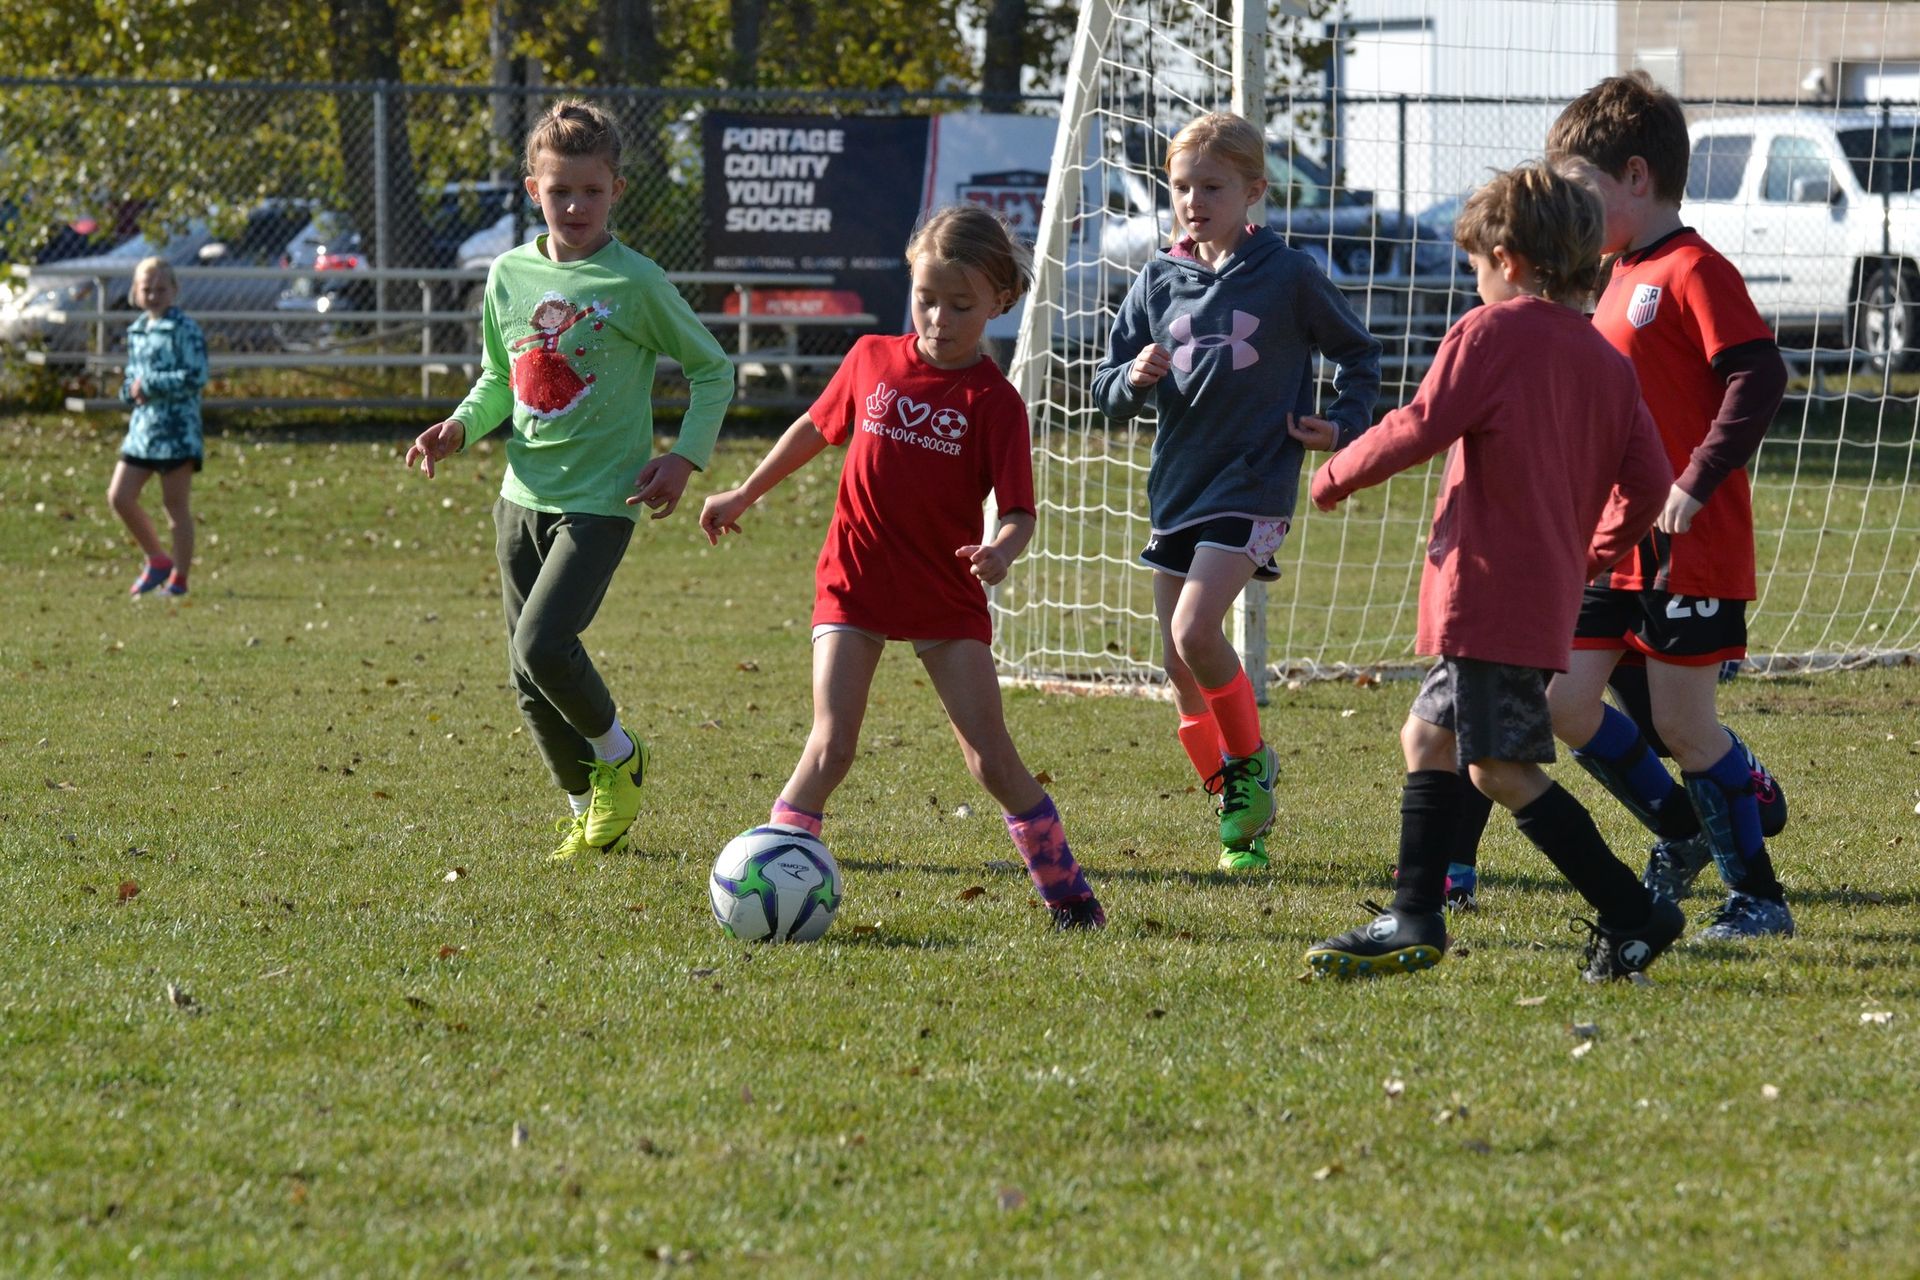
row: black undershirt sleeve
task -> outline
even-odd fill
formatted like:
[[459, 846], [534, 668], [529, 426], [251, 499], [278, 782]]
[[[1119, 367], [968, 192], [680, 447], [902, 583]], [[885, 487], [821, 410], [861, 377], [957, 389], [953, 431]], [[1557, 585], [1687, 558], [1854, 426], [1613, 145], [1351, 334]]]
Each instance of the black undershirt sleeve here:
[[1782, 401], [1788, 374], [1774, 339], [1758, 339], [1724, 349], [1712, 361], [1712, 367], [1726, 386], [1720, 410], [1700, 445], [1693, 450], [1688, 464], [1674, 484], [1703, 505], [1726, 477], [1745, 465], [1756, 452]]

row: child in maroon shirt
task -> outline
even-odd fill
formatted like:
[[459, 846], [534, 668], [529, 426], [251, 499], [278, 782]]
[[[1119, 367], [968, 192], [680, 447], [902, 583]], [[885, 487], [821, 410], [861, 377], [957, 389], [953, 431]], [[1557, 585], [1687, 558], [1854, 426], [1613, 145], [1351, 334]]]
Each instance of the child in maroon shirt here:
[[1310, 495], [1319, 509], [1448, 450], [1420, 591], [1417, 651], [1438, 656], [1401, 733], [1407, 763], [1396, 895], [1369, 924], [1309, 949], [1307, 962], [1322, 972], [1350, 975], [1412, 971], [1439, 962], [1447, 944], [1442, 898], [1449, 855], [1466, 802], [1466, 781], [1514, 812], [1520, 828], [1597, 910], [1585, 973], [1594, 982], [1640, 972], [1675, 940], [1685, 921], [1675, 904], [1651, 895], [1609, 849], [1584, 807], [1539, 768], [1556, 757], [1545, 686], [1551, 673], [1566, 670], [1583, 585], [1631, 551], [1659, 513], [1673, 475], [1632, 369], [1573, 305], [1589, 293], [1598, 264], [1603, 210], [1589, 190], [1539, 164], [1499, 174], [1470, 198], [1456, 227], [1456, 240], [1470, 254], [1484, 303], [1449, 331], [1415, 399], [1319, 468]]

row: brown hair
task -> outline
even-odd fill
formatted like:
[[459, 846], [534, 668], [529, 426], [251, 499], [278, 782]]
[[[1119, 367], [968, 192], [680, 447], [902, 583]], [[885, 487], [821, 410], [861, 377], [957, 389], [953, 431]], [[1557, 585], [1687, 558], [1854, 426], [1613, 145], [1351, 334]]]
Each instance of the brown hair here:
[[1231, 112], [1213, 112], [1190, 122], [1177, 133], [1168, 147], [1167, 162], [1169, 169], [1175, 156], [1186, 151], [1211, 155], [1224, 162], [1249, 183], [1266, 179], [1266, 145], [1260, 133], [1246, 118]]
[[980, 271], [995, 294], [1007, 293], [1017, 301], [1031, 286], [1033, 273], [1030, 249], [1018, 239], [999, 215], [979, 204], [961, 203], [930, 211], [917, 225], [906, 248], [906, 261], [911, 265], [926, 257], [944, 265], [970, 267]]
[[1547, 157], [1555, 163], [1576, 158], [1590, 162], [1617, 180], [1624, 177], [1628, 160], [1640, 155], [1648, 166], [1656, 199], [1678, 206], [1684, 197], [1689, 163], [1689, 138], [1685, 115], [1677, 98], [1657, 85], [1644, 70], [1604, 79], [1562, 110], [1547, 134]]
[[1455, 224], [1455, 243], [1470, 253], [1487, 257], [1496, 246], [1524, 256], [1534, 269], [1544, 294], [1551, 300], [1577, 306], [1592, 293], [1597, 277], [1603, 240], [1604, 211], [1599, 199], [1588, 186], [1539, 162], [1529, 162], [1497, 174], [1468, 198]]
[[603, 157], [615, 175], [619, 175], [622, 143], [619, 127], [608, 112], [581, 99], [566, 99], [554, 103], [532, 126], [526, 138], [524, 159], [527, 173], [532, 176], [539, 153], [549, 151], [564, 157]]

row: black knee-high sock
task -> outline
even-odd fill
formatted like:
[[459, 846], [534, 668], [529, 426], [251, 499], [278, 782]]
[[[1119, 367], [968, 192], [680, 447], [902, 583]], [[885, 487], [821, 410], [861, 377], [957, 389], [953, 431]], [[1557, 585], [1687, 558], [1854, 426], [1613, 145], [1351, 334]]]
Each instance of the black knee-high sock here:
[[1653, 905], [1649, 894], [1628, 867], [1613, 855], [1584, 806], [1556, 782], [1546, 792], [1514, 814], [1522, 834], [1538, 847], [1598, 913], [1602, 922], [1614, 927], [1632, 928], [1644, 922]]
[[1477, 854], [1494, 802], [1469, 781], [1463, 788], [1452, 848], [1449, 858], [1450, 863], [1477, 868]]
[[1394, 910], [1409, 914], [1433, 914], [1443, 910], [1446, 875], [1464, 792], [1473, 788], [1457, 773], [1445, 770], [1422, 770], [1408, 773], [1404, 786], [1401, 807], [1402, 822]]

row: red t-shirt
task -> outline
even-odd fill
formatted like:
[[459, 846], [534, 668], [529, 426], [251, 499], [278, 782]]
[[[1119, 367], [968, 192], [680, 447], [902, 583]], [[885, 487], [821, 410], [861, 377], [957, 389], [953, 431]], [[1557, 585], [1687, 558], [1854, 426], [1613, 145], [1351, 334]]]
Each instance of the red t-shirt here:
[[1470, 310], [1447, 332], [1414, 398], [1318, 466], [1310, 492], [1315, 503], [1333, 502], [1447, 451], [1420, 584], [1416, 651], [1420, 654], [1472, 659], [1558, 671], [1566, 671], [1583, 588], [1591, 576], [1628, 552], [1655, 520], [1674, 477], [1631, 369], [1578, 310], [1536, 297], [1522, 297]]
[[[1675, 474], [1684, 472], [1721, 408], [1727, 387], [1710, 362], [1725, 349], [1774, 337], [1754, 306], [1736, 269], [1690, 228], [1674, 234], [1645, 250], [1620, 257], [1594, 314], [1594, 323], [1612, 345], [1631, 359]], [[1750, 601], [1756, 597], [1753, 519], [1748, 478], [1744, 469], [1729, 474], [1695, 516], [1688, 532], [1678, 536], [1653, 533], [1601, 583], [1622, 590], [1662, 590], [1678, 594]]]
[[1034, 510], [1028, 418], [1023, 401], [995, 363], [987, 356], [961, 370], [942, 370], [925, 362], [910, 335], [860, 338], [809, 412], [812, 422], [830, 444], [847, 446], [834, 515], [818, 561], [813, 624], [846, 623], [901, 639], [975, 639], [990, 643], [992, 631], [984, 588], [955, 549], [984, 541], [982, 504], [991, 492], [1001, 513]]

